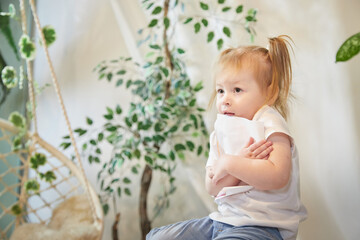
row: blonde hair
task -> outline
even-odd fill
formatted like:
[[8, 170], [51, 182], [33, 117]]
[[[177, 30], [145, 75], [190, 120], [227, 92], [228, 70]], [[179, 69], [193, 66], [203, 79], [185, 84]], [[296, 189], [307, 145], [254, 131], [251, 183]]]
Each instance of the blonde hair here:
[[[225, 50], [221, 53], [215, 67], [214, 80], [214, 84], [219, 74], [225, 71], [231, 71], [236, 72], [243, 68], [251, 68], [256, 79], [261, 89], [267, 93], [266, 103], [276, 108], [285, 119], [287, 119], [289, 113], [288, 104], [288, 100], [291, 95], [290, 90], [292, 79], [292, 70], [290, 56], [288, 48], [291, 47], [289, 40], [293, 41], [288, 35], [282, 35], [274, 38], [269, 38], [269, 49], [258, 46], [245, 46], [234, 48], [230, 48]], [[209, 104], [211, 107], [216, 97], [216, 91], [214, 91]]]

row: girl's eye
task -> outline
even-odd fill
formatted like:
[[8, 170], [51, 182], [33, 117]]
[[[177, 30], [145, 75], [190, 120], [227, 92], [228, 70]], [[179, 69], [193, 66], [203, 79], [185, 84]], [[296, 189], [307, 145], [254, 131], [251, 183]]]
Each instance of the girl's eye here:
[[217, 93], [221, 94], [224, 93], [223, 89], [219, 89], [218, 88]]
[[240, 88], [235, 88], [235, 92], [238, 93], [239, 93], [243, 90]]

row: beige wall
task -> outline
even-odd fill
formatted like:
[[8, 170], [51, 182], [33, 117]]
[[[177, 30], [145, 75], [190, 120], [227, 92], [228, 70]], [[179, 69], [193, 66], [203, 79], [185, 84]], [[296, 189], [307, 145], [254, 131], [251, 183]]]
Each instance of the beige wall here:
[[[297, 97], [292, 106], [292, 116], [289, 123], [300, 153], [301, 175], [301, 192], [303, 201], [309, 212], [309, 219], [300, 225], [299, 239], [313, 239], [356, 239], [360, 233], [360, 161], [359, 154], [360, 132], [360, 109], [359, 105], [360, 81], [360, 55], [346, 63], [335, 63], [336, 50], [347, 37], [359, 31], [360, 14], [359, 16], [360, 2], [351, 0], [287, 1], [276, 0], [270, 1], [241, 1], [246, 6], [253, 6], [259, 9], [256, 44], [267, 45], [266, 37], [287, 34], [295, 41], [293, 67], [294, 76], [293, 91]], [[114, 5], [109, 1], [82, 0], [76, 1], [38, 1], [38, 8], [42, 25], [51, 24], [57, 29], [58, 40], [50, 49], [73, 127], [82, 126], [86, 115], [100, 121], [106, 106], [111, 106], [119, 102], [126, 106], [129, 98], [123, 90], [113, 88], [111, 84], [97, 81], [96, 75], [92, 71], [93, 67], [102, 60], [130, 55], [115, 16]], [[199, 97], [200, 102], [206, 106], [211, 89], [211, 78], [209, 70], [217, 53], [212, 46], [204, 44], [205, 38], [198, 39], [191, 36], [192, 28], [178, 26], [176, 36], [177, 44], [188, 50], [185, 58], [189, 66], [189, 72], [195, 81], [202, 80], [205, 84], [205, 89]], [[190, 184], [200, 185], [201, 181], [188, 181], [185, 167], [179, 166], [178, 173], [178, 183], [179, 189], [172, 199], [172, 208], [153, 224], [159, 225], [192, 217], [198, 217], [206, 215], [208, 211]], [[48, 88], [39, 99], [39, 129], [41, 136], [57, 147], [61, 141], [61, 136], [67, 134], [53, 90]], [[122, 214], [120, 228], [121, 239], [139, 239], [139, 230], [137, 220], [136, 198], [128, 199], [118, 205]], [[141, 26], [146, 18], [141, 11], [138, 2], [118, 0], [129, 25], [134, 28]], [[42, 83], [50, 82], [49, 75], [41, 49], [35, 64], [35, 79]], [[95, 166], [87, 167], [89, 180], [95, 185], [97, 170]], [[186, 164], [202, 175], [204, 159], [197, 159], [195, 165]], [[114, 217], [110, 213], [107, 218], [104, 239], [110, 239], [110, 225]], [[249, 43], [244, 33], [228, 44], [233, 45]], [[210, 129], [215, 116], [213, 112], [206, 115]], [[136, 37], [135, 28], [132, 36]], [[158, 190], [152, 187], [153, 193]], [[207, 196], [202, 198], [211, 201]]]

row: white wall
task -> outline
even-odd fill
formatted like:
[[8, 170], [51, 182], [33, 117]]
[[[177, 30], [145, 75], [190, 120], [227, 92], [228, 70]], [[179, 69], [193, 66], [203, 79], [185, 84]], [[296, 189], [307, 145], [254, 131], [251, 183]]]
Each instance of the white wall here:
[[[300, 153], [302, 199], [309, 212], [309, 218], [300, 225], [299, 239], [356, 239], [360, 232], [360, 161], [359, 154], [360, 132], [360, 109], [358, 104], [360, 88], [360, 55], [346, 63], [335, 63], [335, 55], [338, 48], [347, 37], [359, 31], [360, 14], [359, 16], [360, 2], [348, 0], [263, 1], [241, 1], [247, 7], [253, 6], [259, 9], [256, 43], [266, 47], [267, 37], [286, 33], [291, 36], [295, 42], [293, 68], [294, 75], [293, 90], [297, 98], [292, 105], [292, 114], [290, 125]], [[120, 102], [125, 106], [130, 98], [125, 91], [113, 88], [113, 85], [98, 81], [96, 75], [92, 70], [101, 60], [130, 55], [126, 48], [124, 39], [118, 26], [110, 1], [83, 0], [45, 1], [40, 0], [37, 5], [42, 25], [51, 24], [57, 29], [58, 39], [50, 50], [73, 128], [83, 125], [85, 116], [90, 116], [99, 123], [106, 106], [112, 106]], [[188, 50], [185, 59], [190, 67], [189, 71], [195, 82], [199, 80], [205, 81], [205, 89], [199, 98], [200, 102], [206, 106], [211, 87], [211, 78], [209, 71], [217, 52], [211, 46], [204, 44], [205, 38], [196, 40], [191, 33], [193, 28], [178, 27], [177, 44]], [[207, 210], [195, 193], [183, 167], [179, 166], [178, 191], [172, 199], [173, 209], [167, 211], [163, 217], [155, 222], [156, 226], [192, 217], [199, 217], [207, 214]], [[67, 133], [53, 89], [46, 89], [39, 99], [39, 127], [40, 135], [54, 145], [58, 146], [63, 135]], [[137, 220], [136, 198], [128, 199], [118, 205], [122, 214], [119, 230], [121, 239], [139, 239], [139, 230]], [[138, 19], [145, 19], [137, 1], [117, 1], [123, 9], [131, 27], [142, 26]], [[35, 79], [41, 83], [50, 82], [48, 69], [40, 49], [39, 56], [35, 63]], [[97, 168], [86, 166], [89, 179], [95, 185]], [[113, 217], [111, 213], [107, 218], [104, 239], [110, 239], [110, 225]], [[196, 162], [196, 169], [203, 175], [202, 159]], [[207, 113], [209, 127], [214, 119], [214, 113]], [[238, 38], [240, 43], [247, 44], [247, 36], [243, 35]], [[188, 190], [194, 197], [190, 199]], [[235, 41], [229, 45], [236, 45]]]

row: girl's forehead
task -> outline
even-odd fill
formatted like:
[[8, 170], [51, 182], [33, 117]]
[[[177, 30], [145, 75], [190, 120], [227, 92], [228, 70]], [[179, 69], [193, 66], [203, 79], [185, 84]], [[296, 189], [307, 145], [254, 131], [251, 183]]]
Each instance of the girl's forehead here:
[[254, 78], [254, 73], [252, 69], [246, 68], [234, 69], [236, 68], [225, 68], [221, 70], [220, 70], [217, 75], [216, 78], [216, 82], [217, 84], [224, 83], [230, 83], [243, 82], [249, 80], [253, 80]]

